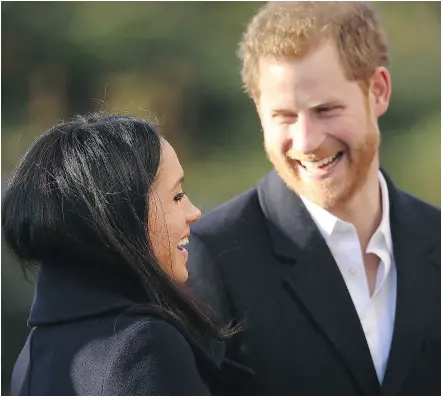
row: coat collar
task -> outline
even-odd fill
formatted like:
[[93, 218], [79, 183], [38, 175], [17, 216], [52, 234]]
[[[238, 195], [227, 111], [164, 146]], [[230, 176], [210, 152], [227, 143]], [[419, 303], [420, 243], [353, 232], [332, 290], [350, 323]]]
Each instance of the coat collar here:
[[271, 241], [276, 256], [287, 265], [292, 266], [283, 281], [289, 293], [301, 300], [313, 319], [329, 340], [336, 351], [343, 359], [351, 375], [361, 391], [367, 395], [379, 393], [379, 384], [362, 328], [357, 313], [337, 265], [323, 237], [311, 217], [300, 197], [291, 191], [274, 171], [258, 186], [259, 199], [268, 224]]
[[192, 348], [199, 366], [204, 370], [215, 371], [220, 368], [224, 360], [225, 352], [224, 343], [202, 336], [197, 340], [191, 337], [181, 323], [170, 315], [155, 307], [148, 306], [146, 294], [137, 278], [125, 270], [113, 268], [96, 266], [58, 266], [51, 263], [44, 263], [40, 268], [35, 287], [35, 293], [28, 324], [32, 327], [57, 324], [66, 322], [75, 321], [108, 314], [111, 315], [124, 313], [133, 316], [143, 315], [151, 316], [165, 320], [177, 328], [189, 342]]
[[439, 239], [441, 232], [440, 212], [435, 210], [427, 204], [395, 187], [389, 177], [385, 173], [385, 178], [388, 184], [390, 193], [390, 204], [391, 228], [397, 272], [397, 298], [394, 330], [390, 353], [386, 371], [382, 386], [383, 395], [395, 396], [399, 391], [416, 358], [422, 349], [427, 335], [426, 329], [430, 327], [430, 321], [435, 313], [439, 308], [433, 300], [439, 288], [439, 270], [440, 262], [436, 262], [436, 257], [441, 257], [441, 245]]
[[[257, 190], [261, 207], [268, 223], [272, 245], [275, 255], [289, 259], [296, 260], [311, 249], [311, 244], [315, 243], [320, 233], [316, 225], [312, 219], [301, 198], [287, 187], [276, 171], [272, 170], [257, 184]], [[419, 211], [419, 205], [428, 205], [398, 189], [384, 170], [380, 169], [388, 188], [389, 198], [389, 216], [393, 245], [396, 238], [393, 234], [406, 235], [419, 243], [419, 250], [429, 251], [437, 246], [438, 239], [431, 229], [426, 227], [418, 228], [419, 224], [425, 225], [430, 220]], [[394, 252], [398, 249], [394, 248]]]
[[[378, 394], [380, 385], [378, 381], [364, 334], [354, 306], [331, 252], [300, 197], [291, 191], [273, 169], [257, 186], [260, 204], [266, 220], [273, 252], [280, 262], [291, 268], [283, 280], [287, 290], [301, 300], [315, 322], [322, 330], [344, 362], [362, 392], [367, 395]], [[395, 259], [397, 270], [397, 304], [395, 325], [389, 360], [382, 388], [386, 395], [396, 395], [408, 372], [415, 355], [421, 349], [423, 328], [427, 320], [424, 307], [430, 305], [430, 296], [434, 294], [436, 289], [436, 274], [431, 252], [435, 246], [436, 234], [427, 225], [434, 221], [421, 213], [422, 202], [397, 189], [385, 172], [381, 170], [388, 186], [390, 205], [390, 220]]]
[[126, 309], [132, 306], [146, 301], [145, 293], [139, 281], [127, 271], [107, 266], [93, 265], [84, 266], [80, 265], [53, 263], [42, 263], [38, 274], [35, 287], [34, 298], [28, 323], [32, 327], [69, 321], [84, 319], [89, 317]]

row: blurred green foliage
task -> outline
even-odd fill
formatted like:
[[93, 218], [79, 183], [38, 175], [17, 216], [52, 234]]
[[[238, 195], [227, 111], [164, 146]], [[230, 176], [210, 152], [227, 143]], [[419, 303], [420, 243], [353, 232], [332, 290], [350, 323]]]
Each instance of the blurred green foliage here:
[[[237, 44], [248, 21], [262, 3], [249, 2], [2, 2], [2, 175], [4, 179], [34, 139], [53, 124], [76, 113], [102, 109], [107, 111], [128, 112], [138, 116], [157, 119], [166, 137], [176, 148], [186, 173], [186, 191], [203, 210], [207, 210], [253, 185], [270, 167], [263, 150], [261, 128], [252, 102], [242, 93], [239, 62], [235, 55]], [[390, 109], [380, 122], [383, 134], [382, 163], [399, 186], [433, 204], [441, 206], [441, 11], [440, 2], [376, 2], [388, 34], [392, 57], [393, 94]], [[24, 324], [30, 303], [31, 289], [22, 282], [16, 264], [3, 251], [2, 286], [2, 307], [9, 316], [3, 328], [3, 340], [12, 340], [6, 354], [2, 354], [2, 380], [7, 383], [13, 361], [23, 340]]]
[[[251, 101], [242, 93], [238, 61], [235, 54], [238, 42], [247, 22], [262, 3], [255, 2], [2, 2], [3, 95], [2, 110], [3, 175], [11, 169], [35, 137], [54, 123], [75, 113], [100, 109], [129, 113], [148, 118], [155, 117], [162, 126], [164, 135], [175, 145], [187, 172], [188, 189], [206, 209], [216, 205], [252, 184], [270, 167], [263, 152], [260, 125]], [[392, 56], [393, 95], [390, 109], [381, 121], [384, 145], [382, 151], [383, 162], [394, 176], [398, 175], [401, 186], [435, 204], [441, 205], [441, 187], [434, 185], [437, 155], [430, 155], [436, 147], [441, 148], [441, 135], [436, 133], [441, 107], [441, 9], [441, 3], [385, 2], [376, 4], [388, 32]], [[418, 149], [425, 154], [413, 159], [416, 136]]]

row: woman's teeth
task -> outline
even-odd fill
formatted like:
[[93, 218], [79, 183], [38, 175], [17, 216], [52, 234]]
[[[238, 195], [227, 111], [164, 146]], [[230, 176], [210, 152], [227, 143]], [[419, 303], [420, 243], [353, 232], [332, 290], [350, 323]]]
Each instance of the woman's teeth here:
[[342, 153], [340, 152], [339, 152], [333, 156], [328, 157], [323, 159], [319, 161], [299, 161], [302, 166], [307, 170], [309, 171], [313, 171], [319, 169], [327, 169], [329, 168], [336, 163], [337, 159], [339, 159], [340, 158]]
[[187, 238], [185, 238], [180, 241], [179, 242], [177, 246], [179, 247], [177, 248], [182, 248], [188, 244], [189, 243], [189, 239]]

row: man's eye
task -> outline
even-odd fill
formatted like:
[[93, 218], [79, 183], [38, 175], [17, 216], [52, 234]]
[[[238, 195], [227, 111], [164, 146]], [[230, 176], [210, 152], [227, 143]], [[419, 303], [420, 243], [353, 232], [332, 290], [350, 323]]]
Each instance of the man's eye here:
[[174, 197], [174, 201], [178, 202], [182, 200], [184, 198], [185, 194], [185, 192], [182, 192], [178, 194]]
[[316, 110], [320, 113], [324, 113], [329, 111], [333, 108], [327, 107], [321, 107], [323, 108], [319, 108]]
[[339, 108], [339, 106], [324, 106], [326, 107], [321, 107], [317, 109], [317, 111], [319, 114], [328, 113]]

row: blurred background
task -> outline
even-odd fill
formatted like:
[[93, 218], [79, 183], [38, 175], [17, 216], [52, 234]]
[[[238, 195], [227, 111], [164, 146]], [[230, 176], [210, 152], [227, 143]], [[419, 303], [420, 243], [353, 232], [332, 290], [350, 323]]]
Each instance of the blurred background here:
[[[235, 54], [238, 42], [248, 21], [262, 3], [247, 2], [1, 2], [2, 87], [1, 140], [2, 186], [6, 183], [8, 175], [33, 140], [53, 124], [74, 114], [99, 110], [126, 112], [145, 118], [154, 118], [160, 123], [164, 135], [176, 149], [186, 174], [185, 190], [202, 210], [206, 211], [254, 185], [271, 168], [263, 151], [261, 128], [252, 102], [242, 93], [239, 62]], [[380, 120], [383, 135], [382, 164], [398, 186], [437, 206], [441, 205], [441, 2], [382, 2], [376, 4], [388, 33], [392, 58], [393, 95], [389, 112]], [[2, 243], [2, 392], [9, 395], [9, 383], [12, 367], [28, 333], [26, 322], [33, 292], [32, 282], [26, 280]]]

